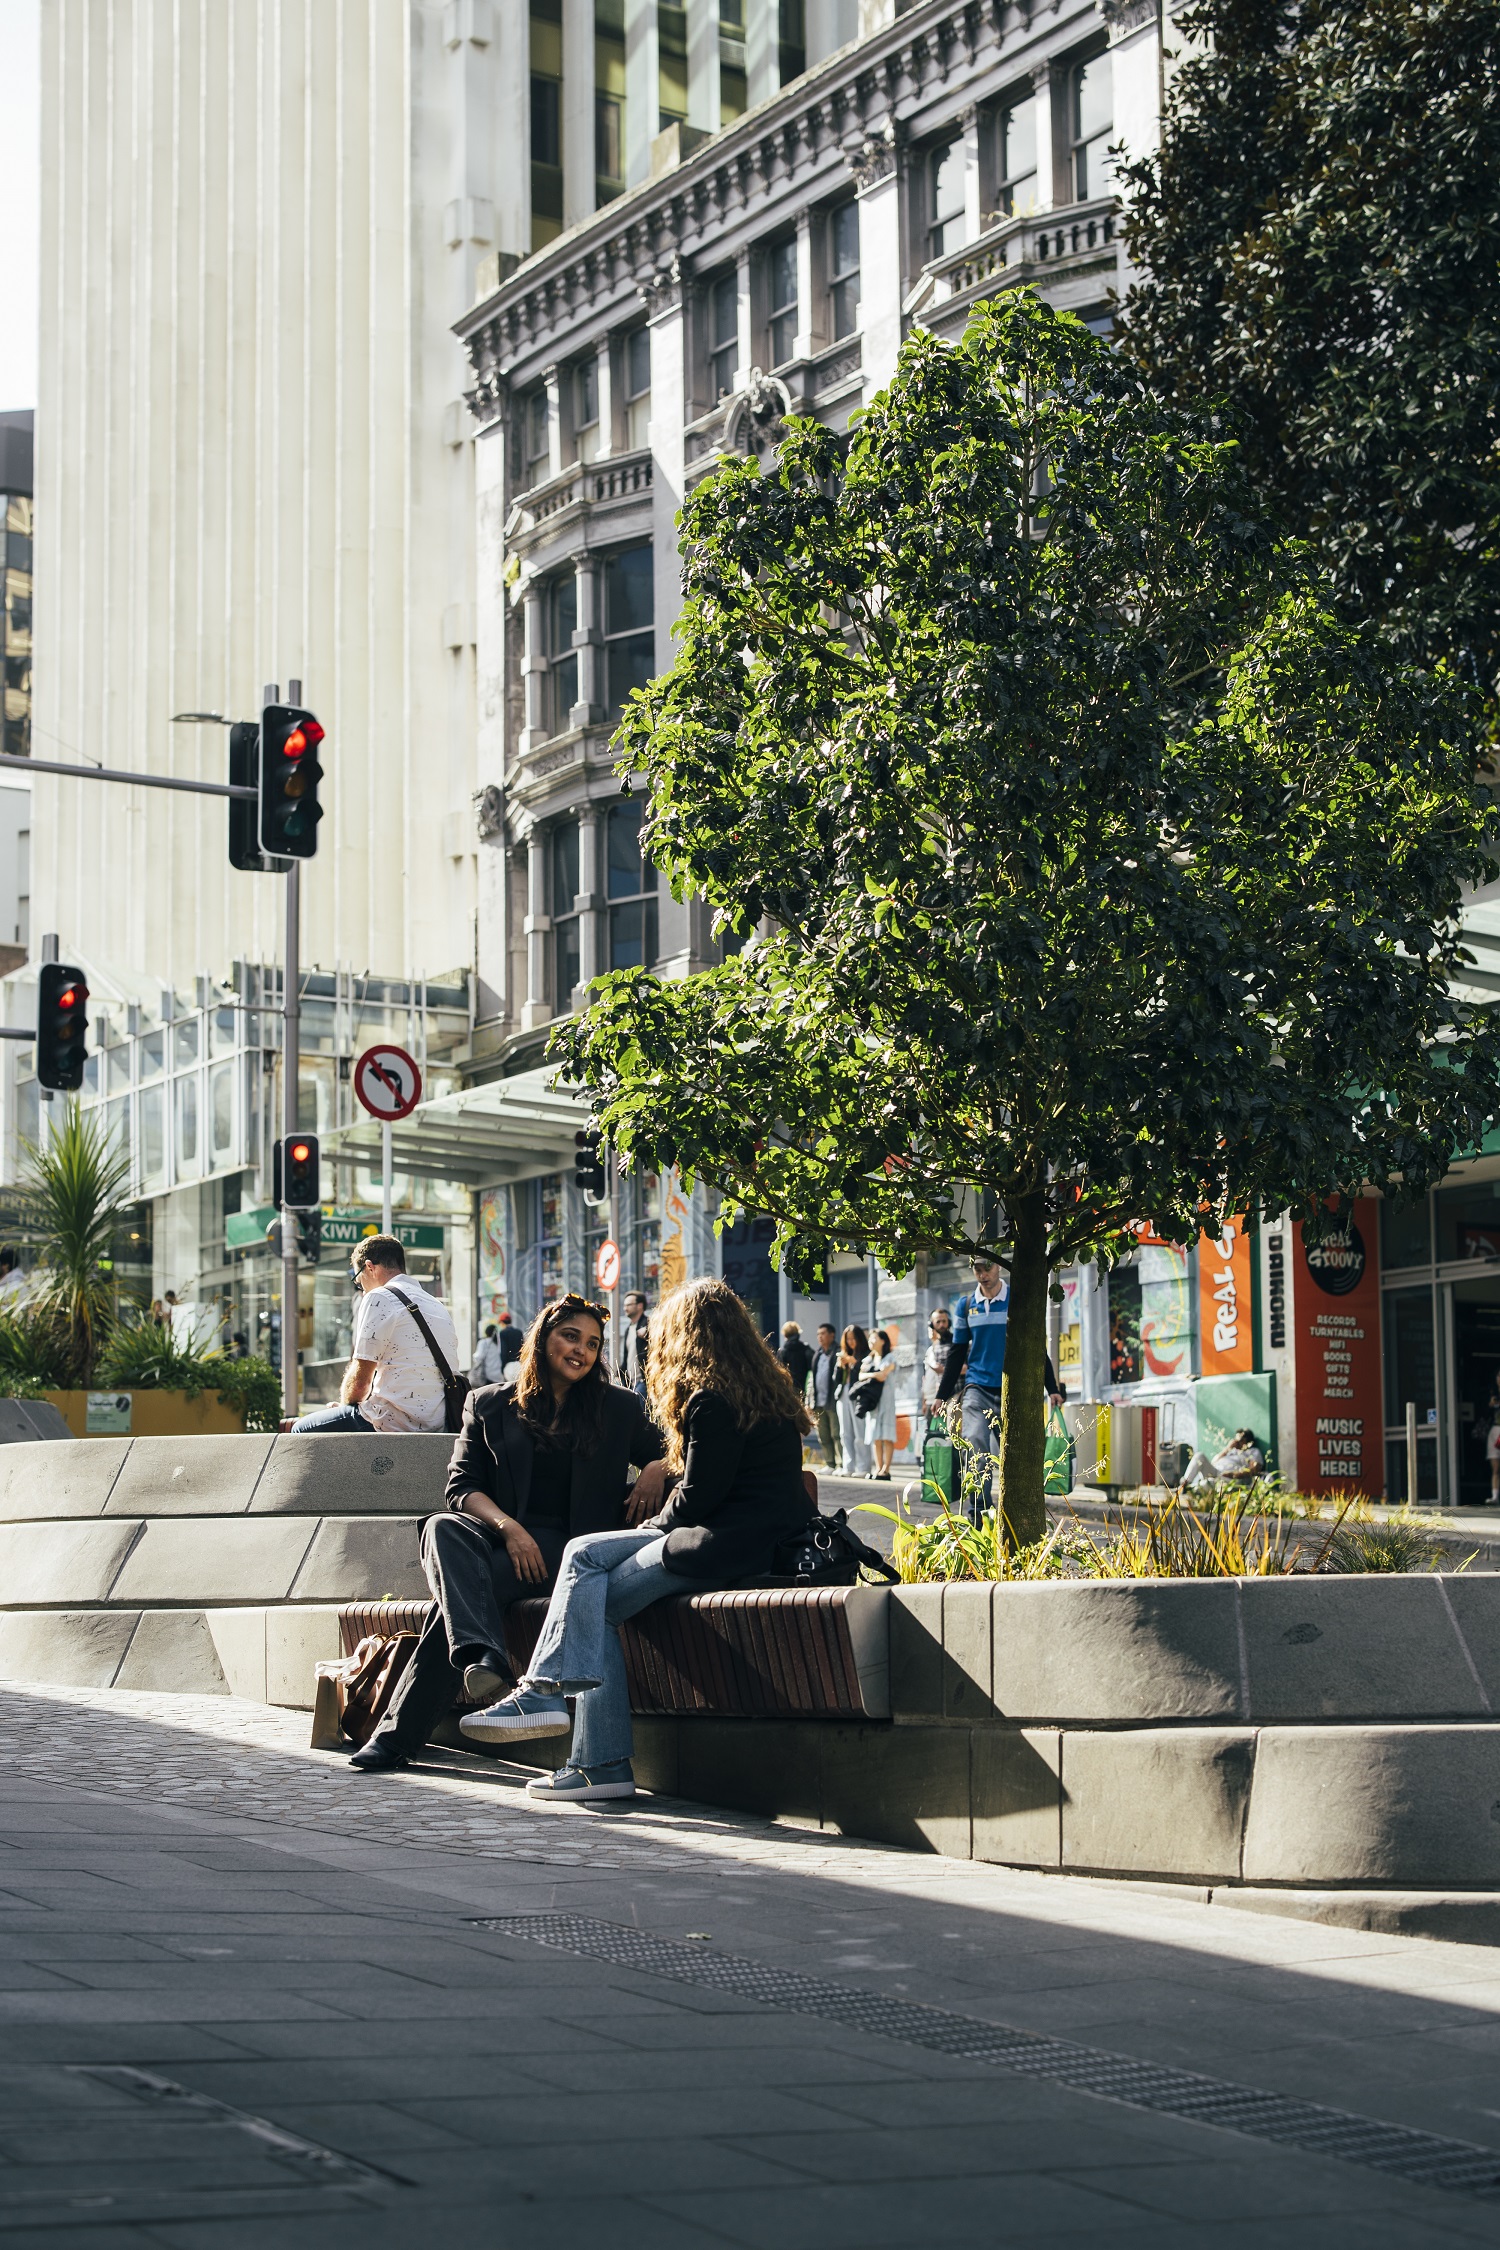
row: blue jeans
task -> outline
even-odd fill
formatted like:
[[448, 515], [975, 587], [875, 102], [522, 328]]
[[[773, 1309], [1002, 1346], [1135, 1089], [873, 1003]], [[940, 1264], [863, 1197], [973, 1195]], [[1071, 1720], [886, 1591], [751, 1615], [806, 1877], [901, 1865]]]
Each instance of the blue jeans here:
[[970, 1384], [963, 1391], [961, 1425], [963, 1441], [980, 1455], [989, 1456], [983, 1471], [983, 1484], [968, 1505], [975, 1517], [993, 1502], [993, 1463], [1000, 1458], [1002, 1394], [999, 1390]]
[[339, 1405], [317, 1410], [301, 1417], [292, 1426], [292, 1434], [317, 1434], [329, 1432], [353, 1432], [376, 1435], [374, 1427], [354, 1405]]
[[585, 1770], [630, 1759], [633, 1743], [628, 1684], [616, 1626], [666, 1596], [703, 1590], [701, 1584], [667, 1568], [662, 1559], [665, 1536], [648, 1528], [599, 1534], [569, 1542], [527, 1676], [532, 1682], [597, 1683], [578, 1693], [569, 1763]]

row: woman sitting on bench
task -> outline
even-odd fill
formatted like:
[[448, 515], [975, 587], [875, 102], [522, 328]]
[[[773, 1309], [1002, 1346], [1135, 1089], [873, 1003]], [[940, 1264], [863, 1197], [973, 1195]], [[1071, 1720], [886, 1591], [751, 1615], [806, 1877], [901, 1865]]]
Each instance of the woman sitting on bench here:
[[[556, 1773], [529, 1783], [532, 1796], [582, 1802], [633, 1797], [631, 1716], [618, 1624], [661, 1598], [752, 1581], [771, 1570], [775, 1549], [802, 1529], [813, 1509], [802, 1474], [802, 1437], [812, 1426], [783, 1369], [761, 1338], [743, 1301], [721, 1280], [700, 1280], [679, 1290], [653, 1315], [646, 1377], [650, 1410], [665, 1439], [667, 1469], [677, 1480], [662, 1512], [638, 1529], [597, 1534], [569, 1542], [529, 1672], [510, 1695], [459, 1722], [465, 1734], [492, 1744], [575, 1731], [568, 1763]], [[568, 1696], [577, 1696], [576, 1723], [569, 1720]]]

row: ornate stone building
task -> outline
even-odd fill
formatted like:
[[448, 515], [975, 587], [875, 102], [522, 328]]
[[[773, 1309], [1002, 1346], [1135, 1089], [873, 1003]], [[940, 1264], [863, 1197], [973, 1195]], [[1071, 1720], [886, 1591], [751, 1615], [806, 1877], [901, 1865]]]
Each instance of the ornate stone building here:
[[[481, 269], [481, 298], [458, 328], [472, 361], [478, 507], [477, 650], [482, 797], [476, 1051], [497, 1074], [535, 1069], [548, 1023], [576, 1006], [594, 974], [643, 962], [686, 975], [714, 958], [708, 912], [659, 892], [637, 849], [637, 811], [612, 769], [611, 734], [629, 689], [669, 663], [680, 593], [675, 519], [691, 486], [729, 454], [771, 454], [786, 413], [814, 414], [836, 431], [887, 382], [914, 323], [955, 338], [980, 297], [1028, 283], [1104, 331], [1125, 278], [1109, 150], [1154, 145], [1163, 60], [1155, 0], [1065, 0], [1044, 10], [1009, 0], [936, 0], [903, 9], [863, 0], [855, 36], [820, 58], [804, 46], [792, 58], [804, 66], [715, 132], [664, 116], [644, 177], [551, 237], [512, 270]], [[692, 1230], [704, 1263], [726, 1254], [768, 1318], [790, 1308], [748, 1246], [720, 1248], [702, 1223]], [[621, 1214], [627, 1281], [655, 1281], [651, 1219]], [[834, 1315], [869, 1313], [877, 1283], [855, 1260], [834, 1288]], [[719, 32], [729, 42], [742, 10], [721, 0]], [[881, 1312], [920, 1308], [881, 1284]], [[537, 1221], [521, 1213], [517, 1242]]]

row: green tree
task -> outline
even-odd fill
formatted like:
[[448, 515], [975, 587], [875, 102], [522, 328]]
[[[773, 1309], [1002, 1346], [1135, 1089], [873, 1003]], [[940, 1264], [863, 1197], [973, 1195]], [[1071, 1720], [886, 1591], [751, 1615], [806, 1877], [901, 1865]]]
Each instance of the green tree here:
[[1131, 255], [1148, 271], [1126, 304], [1121, 343], [1169, 397], [1228, 402], [1253, 486], [1293, 532], [1314, 542], [1338, 602], [1354, 617], [1379, 617], [1409, 655], [1465, 657], [1491, 692], [1500, 677], [1500, 13], [1489, 0], [1200, 0], [1175, 21], [1201, 44], [1171, 82], [1159, 155], [1129, 167]]
[[774, 476], [731, 463], [695, 491], [684, 514], [685, 602], [674, 666], [635, 698], [622, 725], [622, 771], [642, 774], [650, 794], [647, 846], [677, 893], [710, 899], [733, 946], [720, 966], [685, 981], [619, 971], [553, 1045], [622, 1151], [714, 1182], [730, 1206], [774, 1216], [782, 1252], [868, 1244], [899, 1272], [921, 1255], [997, 1251], [1011, 1274], [1000, 1493], [1009, 1536], [1026, 1544], [1043, 1528], [1043, 1365], [1047, 1295], [1054, 1267], [1114, 1252], [1139, 1220], [1180, 1241], [1256, 1202], [1311, 1211], [1370, 1180], [1424, 1189], [1482, 1131], [1500, 1081], [1498, 1036], [1452, 1002], [1460, 885], [1489, 869], [1465, 698], [1452, 681], [1409, 672], [1328, 612], [1302, 563], [1249, 507], [1235, 450], [1209, 415], [1160, 405], [1137, 370], [1027, 294], [979, 308], [959, 349], [917, 335], [847, 449], [813, 424], [791, 426]]
[[76, 1101], [69, 1101], [49, 1136], [40, 1146], [28, 1147], [23, 1187], [39, 1250], [43, 1284], [30, 1312], [33, 1324], [51, 1335], [60, 1385], [86, 1387], [93, 1381], [95, 1362], [113, 1330], [118, 1300], [111, 1257], [124, 1209], [130, 1160], [112, 1149], [101, 1112], [84, 1112]]

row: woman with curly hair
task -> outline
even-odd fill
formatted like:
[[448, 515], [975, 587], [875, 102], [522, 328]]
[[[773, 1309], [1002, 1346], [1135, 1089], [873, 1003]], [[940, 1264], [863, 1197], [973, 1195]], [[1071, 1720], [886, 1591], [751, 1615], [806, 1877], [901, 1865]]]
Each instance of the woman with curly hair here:
[[[802, 1475], [802, 1441], [810, 1419], [739, 1297], [722, 1281], [700, 1280], [678, 1291], [651, 1317], [647, 1404], [663, 1436], [672, 1490], [659, 1514], [636, 1530], [598, 1534], [569, 1542], [528, 1674], [507, 1697], [459, 1722], [466, 1735], [495, 1744], [574, 1731], [570, 1755], [563, 1769], [529, 1784], [530, 1795], [581, 1802], [633, 1797], [631, 1718], [617, 1625], [658, 1599], [757, 1579], [771, 1568], [776, 1548], [797, 1534], [813, 1510]], [[570, 1722], [566, 1698], [577, 1696], [576, 1721]]]

